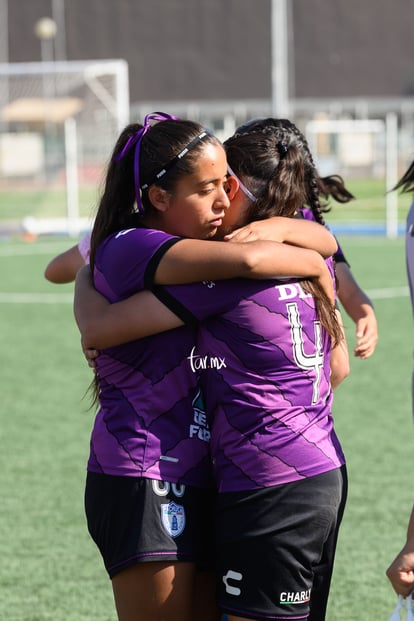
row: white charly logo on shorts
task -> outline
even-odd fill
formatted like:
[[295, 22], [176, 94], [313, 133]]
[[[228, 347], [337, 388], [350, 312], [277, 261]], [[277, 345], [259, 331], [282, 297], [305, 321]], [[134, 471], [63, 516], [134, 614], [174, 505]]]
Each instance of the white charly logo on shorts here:
[[161, 515], [162, 523], [164, 527], [168, 534], [174, 538], [180, 535], [184, 531], [186, 521], [185, 516], [185, 510], [183, 506], [179, 505], [172, 501], [168, 504], [161, 504]]
[[281, 592], [280, 597], [280, 604], [298, 604], [309, 603], [311, 595], [311, 591], [309, 588], [308, 590], [295, 592]]
[[241, 594], [241, 589], [237, 586], [233, 584], [229, 584], [229, 580], [238, 582], [242, 580], [243, 576], [241, 573], [230, 569], [222, 578], [227, 593], [231, 595], [238, 596]]

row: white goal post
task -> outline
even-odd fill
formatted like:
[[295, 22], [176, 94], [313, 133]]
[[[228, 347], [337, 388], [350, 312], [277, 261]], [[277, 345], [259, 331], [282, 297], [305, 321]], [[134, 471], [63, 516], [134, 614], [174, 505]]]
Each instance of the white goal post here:
[[[46, 186], [63, 179], [66, 191], [66, 223], [60, 223], [71, 234], [77, 235], [83, 226], [79, 218], [79, 177], [93, 170], [100, 170], [106, 161], [121, 130], [128, 124], [130, 113], [128, 71], [127, 61], [121, 60], [90, 60], [0, 64], [0, 176], [4, 183], [33, 182], [39, 183], [43, 179]], [[49, 228], [60, 227], [51, 218]], [[36, 224], [33, 218], [28, 219], [33, 228]]]
[[[310, 121], [306, 124], [306, 136], [311, 150], [317, 162], [321, 158], [320, 137], [325, 136], [329, 141], [329, 136], [338, 135], [340, 146], [335, 149], [335, 170], [329, 170], [329, 174], [335, 172], [342, 175], [347, 165], [364, 168], [370, 168], [375, 177], [375, 168], [379, 166], [381, 175], [385, 177], [385, 231], [387, 237], [394, 238], [398, 236], [398, 198], [397, 193], [391, 191], [398, 180], [398, 130], [397, 115], [389, 112], [384, 119], [363, 119], [359, 120], [343, 119], [318, 119]], [[374, 136], [378, 139], [377, 149], [371, 144]], [[379, 151], [381, 161], [378, 163], [378, 155], [373, 151]]]

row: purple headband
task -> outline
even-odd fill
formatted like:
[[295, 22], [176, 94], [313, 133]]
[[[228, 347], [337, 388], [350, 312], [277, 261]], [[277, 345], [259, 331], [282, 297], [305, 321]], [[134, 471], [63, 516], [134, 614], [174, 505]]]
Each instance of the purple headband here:
[[122, 150], [115, 158], [118, 163], [132, 147], [135, 146], [134, 163], [134, 176], [135, 190], [138, 212], [142, 214], [144, 210], [141, 199], [140, 190], [139, 163], [141, 143], [144, 135], [147, 133], [151, 126], [150, 123], [151, 120], [159, 121], [170, 120], [179, 120], [179, 117], [174, 116], [161, 112], [155, 112], [145, 116], [144, 121], [144, 126], [129, 138]]
[[255, 195], [246, 187], [240, 179], [234, 172], [231, 168], [229, 164], [227, 164], [227, 166], [228, 174], [233, 177], [237, 179], [240, 188], [245, 195], [251, 202], [256, 203], [257, 199]]
[[141, 185], [140, 189], [143, 190], [148, 189], [150, 185], [157, 182], [181, 159], [200, 141], [207, 136], [212, 135], [208, 130], [204, 130], [193, 139], [167, 164], [147, 183]]
[[211, 134], [207, 129], [190, 141], [186, 147], [155, 175], [152, 181], [141, 185], [140, 183], [139, 168], [140, 150], [143, 137], [151, 127], [150, 122], [152, 120], [158, 121], [171, 120], [180, 120], [179, 117], [174, 116], [161, 112], [155, 112], [145, 116], [143, 127], [130, 137], [120, 153], [116, 155], [115, 160], [120, 161], [131, 148], [135, 145], [134, 162], [134, 176], [135, 192], [138, 211], [142, 215], [144, 212], [141, 196], [141, 190], [148, 189], [148, 187], [160, 179], [183, 157], [200, 141], [206, 136]]

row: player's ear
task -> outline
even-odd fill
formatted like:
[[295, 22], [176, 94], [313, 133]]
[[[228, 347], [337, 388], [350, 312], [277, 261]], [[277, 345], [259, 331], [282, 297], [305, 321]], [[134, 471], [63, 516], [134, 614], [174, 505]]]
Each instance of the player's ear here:
[[226, 180], [225, 190], [229, 198], [229, 200], [233, 200], [239, 188], [239, 184], [238, 180], [235, 176], [229, 175]]
[[170, 204], [171, 194], [164, 189], [154, 184], [148, 189], [148, 196], [151, 203], [154, 207], [160, 211], [165, 212], [169, 208]]

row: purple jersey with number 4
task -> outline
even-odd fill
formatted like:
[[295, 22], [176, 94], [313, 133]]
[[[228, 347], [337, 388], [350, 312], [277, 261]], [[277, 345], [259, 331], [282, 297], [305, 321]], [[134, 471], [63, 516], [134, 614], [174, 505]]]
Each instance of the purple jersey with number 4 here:
[[[91, 438], [91, 449], [88, 467], [90, 471], [112, 475], [143, 477], [203, 487], [213, 484], [209, 451], [210, 430], [200, 401], [196, 375], [192, 373], [188, 363], [188, 357], [194, 345], [195, 329], [188, 326], [104, 350], [97, 359], [100, 394], [100, 408], [96, 416]], [[142, 289], [153, 287], [153, 275], [162, 256], [179, 239], [160, 231], [142, 228], [123, 231], [111, 236], [101, 244], [96, 253], [94, 279], [96, 288], [111, 302], [119, 301]]]
[[330, 381], [330, 339], [317, 317], [313, 297], [306, 293], [299, 282], [291, 280], [263, 281], [236, 279], [231, 281], [220, 281], [163, 288], [162, 298], [176, 313], [185, 308], [201, 321], [196, 344], [188, 362], [194, 374], [200, 373], [207, 412], [212, 418], [212, 434], [211, 447], [217, 485], [221, 492], [255, 489], [289, 482], [317, 475], [342, 466], [345, 461], [334, 427], [331, 409], [333, 396]]

